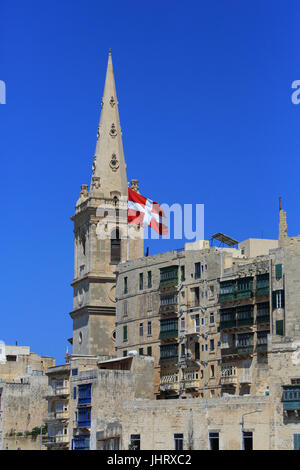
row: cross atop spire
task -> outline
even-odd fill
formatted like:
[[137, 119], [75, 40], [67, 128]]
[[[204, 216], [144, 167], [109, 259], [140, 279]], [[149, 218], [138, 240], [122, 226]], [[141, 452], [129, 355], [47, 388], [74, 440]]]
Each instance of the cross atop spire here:
[[127, 196], [127, 190], [128, 188], [125, 162], [123, 149], [122, 136], [119, 117], [118, 105], [111, 52], [111, 48], [109, 50], [107, 69], [103, 97], [101, 103], [101, 112], [97, 135], [97, 142], [92, 171], [92, 188], [95, 181], [100, 181], [100, 186], [99, 190], [108, 198], [112, 197], [112, 192], [118, 192], [122, 195]]

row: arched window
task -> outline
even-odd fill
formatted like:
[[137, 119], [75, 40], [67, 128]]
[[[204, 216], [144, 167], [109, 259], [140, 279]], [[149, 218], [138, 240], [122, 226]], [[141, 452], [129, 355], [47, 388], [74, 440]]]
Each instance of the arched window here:
[[111, 263], [114, 264], [118, 264], [121, 260], [121, 241], [119, 233], [119, 229], [117, 229], [111, 233]]

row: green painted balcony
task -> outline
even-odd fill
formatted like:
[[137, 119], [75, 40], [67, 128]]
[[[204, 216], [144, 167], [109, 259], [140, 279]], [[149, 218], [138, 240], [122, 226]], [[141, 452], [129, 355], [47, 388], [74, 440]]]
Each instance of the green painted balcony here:
[[175, 328], [171, 330], [161, 331], [160, 334], [160, 339], [166, 339], [177, 338], [178, 336], [178, 327], [176, 330]]
[[220, 303], [234, 301], [236, 297], [235, 293], [228, 293], [224, 294], [220, 294], [219, 296], [219, 299]]
[[240, 326], [249, 326], [253, 325], [253, 317], [252, 315], [246, 318], [240, 318], [242, 319], [237, 318], [237, 324], [238, 328]]
[[290, 385], [286, 386], [283, 386], [283, 392], [282, 396], [283, 408], [286, 411], [300, 410], [300, 385]]
[[222, 321], [221, 319], [220, 326], [221, 330], [229, 328], [234, 328], [236, 326], [236, 322], [235, 318], [231, 318], [233, 319]]
[[237, 299], [251, 298], [253, 295], [253, 291], [251, 290], [247, 290], [243, 291], [237, 291], [236, 296]]
[[257, 297], [260, 296], [264, 296], [269, 295], [269, 286], [265, 287], [258, 287], [256, 291], [256, 295]]
[[266, 315], [257, 315], [257, 322], [258, 324], [265, 323], [269, 323], [270, 321], [270, 319], [269, 314], [264, 314]]

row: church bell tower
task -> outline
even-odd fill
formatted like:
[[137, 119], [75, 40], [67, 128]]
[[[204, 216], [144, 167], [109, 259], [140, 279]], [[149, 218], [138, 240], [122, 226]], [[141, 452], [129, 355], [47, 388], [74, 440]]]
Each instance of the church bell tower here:
[[[75, 214], [71, 219], [74, 223], [75, 246], [74, 277], [72, 284], [73, 290], [73, 310], [70, 315], [73, 320], [73, 355], [115, 356], [115, 342], [114, 338], [115, 322], [115, 303], [116, 265], [122, 261], [143, 256], [143, 240], [142, 233], [134, 239], [128, 240], [127, 207], [128, 187], [117, 99], [111, 52], [109, 54], [103, 98], [102, 97], [100, 121], [98, 128], [96, 148], [92, 166], [92, 174], [90, 188], [86, 185], [81, 186], [80, 196], [75, 206]], [[134, 189], [138, 190], [137, 181], [133, 179]], [[135, 232], [140, 230], [136, 225]]]

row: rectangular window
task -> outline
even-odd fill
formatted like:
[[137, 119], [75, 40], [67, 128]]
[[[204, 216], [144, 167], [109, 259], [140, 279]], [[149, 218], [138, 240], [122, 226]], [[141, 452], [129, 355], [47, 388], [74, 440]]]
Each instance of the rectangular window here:
[[284, 290], [276, 290], [278, 291], [273, 291], [273, 309], [285, 308], [284, 307]]
[[174, 449], [177, 450], [183, 450], [184, 448], [184, 435], [182, 434], [174, 434]]
[[152, 348], [153, 347], [149, 346], [147, 348], [147, 354], [148, 356], [152, 356]]
[[276, 264], [275, 267], [275, 271], [276, 279], [278, 280], [282, 278], [282, 264]]
[[243, 450], [253, 450], [253, 433], [251, 432], [245, 432], [244, 430], [243, 435]]
[[152, 335], [152, 325], [151, 321], [148, 321], [147, 326], [147, 335], [150, 336]]
[[185, 281], [185, 266], [181, 266], [181, 282]]
[[210, 341], [210, 351], [214, 351], [214, 341], [212, 338]]
[[185, 319], [183, 316], [180, 320], [180, 330], [183, 331], [185, 330]]
[[127, 301], [126, 299], [123, 303], [123, 316], [127, 316]]
[[152, 272], [150, 271], [148, 271], [148, 288], [151, 288], [152, 286]]
[[283, 331], [284, 329], [283, 320], [280, 320], [276, 321], [276, 335], [280, 335], [282, 336], [284, 335], [284, 331]]
[[140, 435], [138, 434], [131, 434], [130, 439], [130, 446], [131, 450], [140, 450], [140, 440], [141, 442]]
[[195, 360], [199, 360], [200, 358], [200, 346], [198, 342], [196, 342], [195, 345]]
[[214, 324], [214, 313], [212, 312], [210, 312], [210, 324]]
[[76, 387], [74, 387], [73, 390], [73, 398], [75, 401], [76, 397]]
[[128, 339], [128, 335], [127, 337], [128, 332], [127, 330], [127, 326], [123, 326], [123, 341], [127, 341]]
[[194, 275], [195, 279], [199, 279], [201, 276], [201, 264], [202, 263], [198, 262], [196, 263], [195, 264], [195, 273]]
[[140, 323], [139, 326], [139, 336], [143, 336], [143, 323]]
[[139, 355], [142, 356], [144, 355], [143, 350], [143, 348], [139, 348]]
[[181, 344], [181, 357], [185, 355], [185, 344]]
[[210, 368], [210, 374], [211, 378], [214, 378], [215, 374], [214, 365], [211, 365]]
[[210, 450], [219, 450], [219, 433], [217, 432], [210, 432], [209, 435], [209, 446]]
[[124, 294], [127, 294], [128, 292], [128, 279], [126, 276], [124, 279]]
[[73, 369], [72, 370], [72, 376], [74, 376], [78, 375], [78, 370], [79, 369], [75, 368]]
[[127, 350], [123, 350], [123, 357], [126, 357], [127, 355]]
[[143, 290], [143, 273], [140, 273], [139, 276], [139, 289], [142, 290]]

